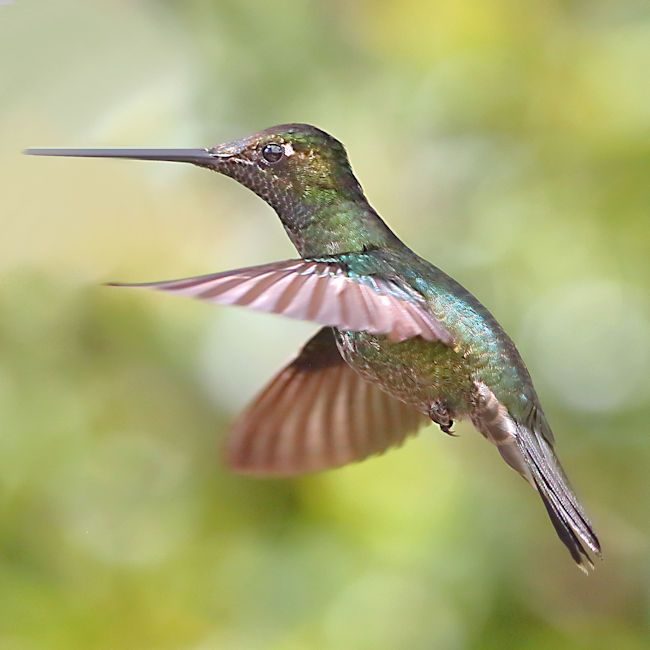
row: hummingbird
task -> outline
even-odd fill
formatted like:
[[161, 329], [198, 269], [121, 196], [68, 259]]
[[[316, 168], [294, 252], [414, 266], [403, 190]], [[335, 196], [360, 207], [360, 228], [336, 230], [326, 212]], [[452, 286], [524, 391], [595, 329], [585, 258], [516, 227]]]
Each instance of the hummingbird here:
[[554, 528], [579, 568], [586, 572], [593, 568], [592, 555], [601, 556], [600, 543], [586, 514], [570, 486], [554, 449], [554, 438], [529, 373], [515, 345], [491, 313], [472, 294], [443, 271], [417, 255], [396, 236], [368, 202], [352, 170], [344, 146], [331, 135], [309, 124], [278, 125], [235, 141], [203, 149], [27, 149], [25, 154], [135, 159], [189, 163], [231, 177], [254, 192], [275, 210], [300, 257], [294, 259], [177, 280], [114, 285], [158, 290], [313, 322], [322, 327], [266, 386], [235, 422], [225, 444], [226, 463], [235, 472], [260, 476], [293, 476], [342, 466], [399, 446], [429, 420], [451, 435], [454, 421], [467, 419], [539, 494]]

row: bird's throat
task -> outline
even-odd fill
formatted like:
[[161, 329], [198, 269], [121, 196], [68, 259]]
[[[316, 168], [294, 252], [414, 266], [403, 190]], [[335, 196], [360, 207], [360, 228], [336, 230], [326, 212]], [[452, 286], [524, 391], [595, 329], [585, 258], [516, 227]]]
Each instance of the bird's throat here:
[[289, 211], [276, 210], [292, 242], [302, 257], [315, 257], [333, 255], [351, 252], [361, 252], [377, 248], [384, 248], [402, 245], [397, 237], [366, 202], [339, 200], [318, 207], [304, 204]]

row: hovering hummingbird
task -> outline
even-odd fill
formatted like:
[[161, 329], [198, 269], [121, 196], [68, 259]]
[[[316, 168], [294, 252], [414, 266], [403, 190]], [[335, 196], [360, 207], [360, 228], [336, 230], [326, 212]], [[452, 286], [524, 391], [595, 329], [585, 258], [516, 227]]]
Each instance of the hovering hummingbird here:
[[287, 124], [267, 129], [249, 137], [208, 149], [29, 149], [26, 153], [36, 155], [76, 156], [185, 162], [230, 176], [254, 192], [275, 209], [300, 258], [172, 281], [117, 285], [155, 289], [318, 323], [323, 327], [308, 341], [292, 362], [280, 371], [244, 411], [227, 438], [226, 459], [233, 471], [254, 475], [289, 476], [341, 466], [397, 446], [430, 419], [449, 435], [454, 420], [466, 418], [539, 493], [557, 533], [579, 567], [585, 571], [594, 567], [587, 550], [600, 555], [600, 543], [554, 452], [554, 438], [525, 365], [514, 344], [490, 312], [460, 284], [406, 247], [371, 207], [352, 171], [343, 144], [318, 128], [303, 124]]

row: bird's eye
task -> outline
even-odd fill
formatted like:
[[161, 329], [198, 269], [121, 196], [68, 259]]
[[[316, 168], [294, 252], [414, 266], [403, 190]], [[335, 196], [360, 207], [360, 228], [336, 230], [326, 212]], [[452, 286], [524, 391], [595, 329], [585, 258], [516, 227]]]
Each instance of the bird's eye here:
[[282, 145], [275, 143], [270, 143], [263, 147], [262, 151], [262, 155], [265, 161], [272, 164], [277, 162], [283, 157], [284, 153], [284, 149]]

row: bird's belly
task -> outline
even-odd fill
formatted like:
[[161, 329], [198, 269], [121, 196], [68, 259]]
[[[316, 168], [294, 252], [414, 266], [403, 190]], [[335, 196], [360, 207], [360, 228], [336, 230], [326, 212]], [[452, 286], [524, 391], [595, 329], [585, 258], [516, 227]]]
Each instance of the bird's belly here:
[[345, 361], [367, 380], [377, 384], [384, 390], [404, 402], [410, 404], [423, 413], [429, 414], [433, 405], [437, 403], [443, 403], [452, 417], [459, 418], [468, 415], [472, 407], [475, 388], [470, 367], [461, 355], [443, 344], [416, 338], [400, 342], [391, 342], [384, 336], [376, 336], [361, 332], [335, 331], [338, 348]]

